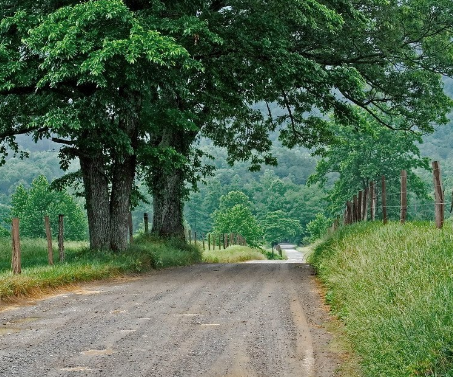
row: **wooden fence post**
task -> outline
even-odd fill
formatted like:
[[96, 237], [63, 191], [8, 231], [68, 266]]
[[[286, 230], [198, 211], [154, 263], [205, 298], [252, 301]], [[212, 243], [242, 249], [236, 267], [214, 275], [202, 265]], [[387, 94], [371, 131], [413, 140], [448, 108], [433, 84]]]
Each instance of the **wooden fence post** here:
[[148, 234], [149, 232], [149, 220], [148, 213], [144, 213], [144, 228], [145, 234]]
[[334, 222], [333, 225], [333, 229], [335, 232], [338, 228], [340, 224], [340, 216], [337, 216], [337, 217]]
[[453, 211], [453, 190], [452, 192], [451, 202], [450, 213]]
[[227, 248], [226, 243], [227, 245], [226, 234], [223, 234], [223, 246], [224, 250]]
[[202, 241], [202, 247], [204, 251], [205, 249], [205, 240], [203, 232], [201, 235]]
[[59, 256], [59, 260], [60, 262], [64, 262], [65, 258], [64, 243], [64, 216], [63, 214], [59, 214], [59, 229], [58, 236]]
[[400, 221], [401, 223], [405, 223], [407, 216], [407, 173], [404, 169], [401, 172], [401, 196], [400, 194], [401, 200], [400, 217]]
[[129, 237], [129, 241], [131, 245], [133, 242], [133, 225], [132, 214], [130, 211], [128, 215], [128, 219]]
[[221, 239], [222, 235], [219, 233], [218, 241], [219, 245], [219, 252], [221, 249]]
[[45, 228], [47, 241], [48, 257], [48, 261], [49, 265], [53, 265], [53, 255], [52, 240], [52, 236], [50, 224], [49, 216], [45, 216], [44, 218], [45, 224]]
[[191, 230], [188, 230], [188, 234], [189, 244], [191, 244], [192, 239], [192, 235]]
[[369, 189], [369, 185], [368, 185], [363, 192], [362, 211], [362, 221], [367, 221], [368, 219], [368, 203]]
[[381, 180], [382, 182], [382, 210], [383, 220], [383, 224], [387, 224], [388, 221], [387, 216], [386, 197], [386, 187], [385, 176], [382, 176]]
[[197, 233], [195, 230], [194, 235], [194, 243], [196, 247], [197, 244]]
[[208, 233], [208, 239], [207, 237], [208, 247], [209, 252], [211, 249], [211, 233]]
[[358, 222], [362, 221], [362, 215], [363, 197], [363, 192], [361, 189], [358, 194], [357, 205], [357, 220]]
[[354, 195], [353, 198], [353, 217], [352, 222], [354, 223], [358, 221], [358, 199], [357, 195]]
[[440, 170], [439, 161], [432, 161], [433, 174], [433, 178], [435, 195], [435, 215], [436, 227], [440, 229], [443, 227], [444, 217], [444, 195], [442, 190], [442, 186]]
[[347, 220], [347, 224], [349, 225], [353, 223], [353, 202], [349, 201], [347, 203], [347, 216], [348, 214]]
[[370, 195], [369, 193], [371, 212], [371, 221], [375, 221], [376, 209], [376, 194], [375, 185], [373, 181], [371, 181], [370, 184]]
[[13, 274], [21, 274], [21, 253], [20, 246], [19, 223], [19, 219], [17, 218], [13, 218], [12, 221], [12, 262], [11, 266], [12, 268]]

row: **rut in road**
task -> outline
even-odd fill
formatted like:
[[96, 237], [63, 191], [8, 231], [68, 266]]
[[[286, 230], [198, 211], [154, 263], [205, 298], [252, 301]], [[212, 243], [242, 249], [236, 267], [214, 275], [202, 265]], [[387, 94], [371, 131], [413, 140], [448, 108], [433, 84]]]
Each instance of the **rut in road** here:
[[0, 313], [0, 376], [179, 376], [183, 377], [250, 376], [276, 377], [283, 376], [322, 377], [334, 376], [337, 365], [336, 355], [329, 351], [330, 336], [322, 326], [328, 319], [316, 289], [311, 267], [306, 264], [277, 264], [229, 264], [202, 265], [164, 270], [123, 283], [94, 284], [86, 285], [82, 291], [68, 292], [45, 299], [24, 307], [8, 309]]

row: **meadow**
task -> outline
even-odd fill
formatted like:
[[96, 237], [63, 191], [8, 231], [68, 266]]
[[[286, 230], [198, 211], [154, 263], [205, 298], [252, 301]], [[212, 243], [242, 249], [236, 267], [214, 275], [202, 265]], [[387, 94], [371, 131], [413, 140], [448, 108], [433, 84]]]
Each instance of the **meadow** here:
[[442, 230], [435, 229], [433, 223], [407, 223], [403, 225], [395, 222], [384, 225], [377, 223], [360, 223], [342, 228], [319, 244], [315, 249], [309, 260], [316, 268], [320, 277], [326, 288], [326, 299], [334, 312], [344, 324], [345, 336], [351, 343], [365, 377], [407, 377], [412, 376], [453, 377], [453, 232], [451, 223]]
[[231, 246], [225, 250], [217, 251], [202, 251], [200, 246], [190, 245], [173, 240], [164, 241], [142, 235], [134, 238], [134, 242], [126, 252], [116, 253], [108, 251], [92, 251], [88, 249], [88, 242], [65, 242], [65, 262], [58, 262], [58, 249], [54, 246], [54, 266], [48, 266], [47, 247], [46, 239], [27, 239], [21, 240], [22, 273], [14, 276], [11, 271], [11, 238], [0, 238], [0, 302], [17, 296], [32, 296], [62, 286], [83, 282], [117, 277], [122, 275], [143, 273], [155, 269], [190, 265], [196, 263], [234, 263], [254, 259], [267, 259], [261, 251], [244, 246]]
[[9, 238], [0, 238], [0, 301], [13, 296], [30, 296], [57, 287], [87, 281], [111, 278], [126, 274], [135, 274], [144, 272], [154, 269], [159, 269], [174, 266], [182, 266], [202, 262], [202, 253], [197, 247], [174, 241], [161, 241], [142, 236], [136, 238], [135, 242], [126, 252], [116, 253], [108, 251], [92, 251], [88, 249], [88, 244], [84, 242], [65, 242], [65, 262], [59, 262], [57, 248], [54, 246], [54, 265], [49, 267], [47, 259], [47, 245], [45, 240], [35, 239], [21, 239], [22, 271], [21, 275], [13, 275], [11, 271], [11, 242]]

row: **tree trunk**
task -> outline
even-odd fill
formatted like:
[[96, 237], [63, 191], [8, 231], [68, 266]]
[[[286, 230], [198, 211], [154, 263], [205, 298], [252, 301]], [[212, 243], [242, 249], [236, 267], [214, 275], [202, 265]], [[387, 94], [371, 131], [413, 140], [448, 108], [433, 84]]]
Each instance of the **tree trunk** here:
[[111, 200], [110, 207], [110, 227], [111, 233], [110, 246], [112, 251], [123, 251], [127, 249], [128, 245], [129, 228], [128, 217], [131, 210], [131, 205], [130, 200], [135, 172], [135, 167], [136, 161], [135, 156], [129, 156], [124, 159], [124, 161], [116, 162], [113, 167]]
[[183, 220], [183, 209], [184, 195], [183, 191], [185, 182], [183, 170], [175, 169], [174, 171], [166, 173], [163, 169], [158, 172], [154, 172], [152, 185], [153, 203], [153, 233], [160, 237], [185, 239]]
[[119, 123], [119, 127], [128, 137], [132, 151], [123, 150], [119, 154], [115, 156], [112, 168], [112, 182], [110, 208], [111, 217], [110, 222], [111, 235], [110, 246], [112, 251], [122, 251], [126, 250], [129, 244], [128, 240], [129, 234], [129, 216], [131, 209], [131, 197], [136, 167], [136, 157], [135, 153], [138, 141], [138, 132], [137, 134], [138, 121], [136, 118], [136, 113], [129, 113], [127, 110], [122, 116]]
[[84, 185], [89, 229], [90, 244], [90, 248], [96, 250], [106, 250], [110, 248], [110, 207], [108, 182], [108, 178], [104, 169], [103, 154], [99, 154], [96, 156], [80, 156], [80, 162]]
[[125, 251], [128, 246], [129, 229], [128, 218], [131, 208], [131, 196], [136, 166], [136, 150], [138, 142], [138, 121], [137, 116], [140, 111], [139, 94], [121, 91], [121, 102], [117, 108], [117, 114], [112, 119], [112, 137], [116, 142], [112, 145], [105, 145], [103, 139], [98, 137], [96, 131], [91, 134], [82, 135], [84, 139], [92, 139], [95, 143], [85, 149], [79, 150], [78, 154], [80, 159], [86, 197], [91, 249], [110, 249], [114, 251]]
[[[156, 236], [164, 238], [177, 238], [185, 241], [185, 234], [183, 216], [184, 201], [187, 193], [186, 184], [186, 179], [191, 173], [187, 166], [181, 165], [181, 161], [176, 160], [176, 162], [166, 161], [166, 163], [150, 167], [150, 173], [148, 183], [150, 189], [153, 197], [153, 222], [152, 231]], [[188, 131], [183, 131], [177, 127], [175, 128], [170, 125], [163, 128], [162, 134], [151, 142], [156, 148], [170, 148], [180, 154], [181, 157], [186, 160], [185, 165], [189, 164], [190, 151], [190, 147], [198, 132]]]

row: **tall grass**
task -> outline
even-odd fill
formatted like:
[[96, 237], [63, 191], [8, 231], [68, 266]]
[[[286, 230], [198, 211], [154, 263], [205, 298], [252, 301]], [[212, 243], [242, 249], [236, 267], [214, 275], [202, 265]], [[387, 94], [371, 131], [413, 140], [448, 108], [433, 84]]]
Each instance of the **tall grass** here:
[[[12, 296], [30, 295], [43, 290], [73, 283], [113, 277], [128, 273], [138, 273], [154, 269], [193, 264], [201, 261], [201, 252], [198, 248], [175, 241], [164, 241], [140, 236], [126, 252], [116, 253], [105, 251], [90, 251], [86, 243], [69, 242], [65, 244], [65, 263], [55, 262], [55, 266], [47, 266], [47, 245], [45, 240], [21, 240], [22, 258], [22, 275], [12, 275], [10, 270], [11, 264], [11, 248], [9, 239], [0, 239], [0, 301]], [[57, 252], [54, 256], [54, 260], [58, 261]]]
[[327, 299], [345, 324], [346, 333], [361, 361], [364, 377], [401, 377], [412, 376], [453, 377], [453, 232], [450, 226], [443, 230], [436, 230], [432, 224], [422, 223], [391, 223], [385, 226], [375, 223], [362, 223], [344, 228], [317, 246], [310, 259], [328, 289]]
[[206, 251], [203, 252], [203, 261], [207, 263], [234, 263], [246, 261], [251, 260], [263, 260], [267, 259], [264, 255], [259, 249], [255, 249], [245, 246], [233, 245], [224, 250]]

